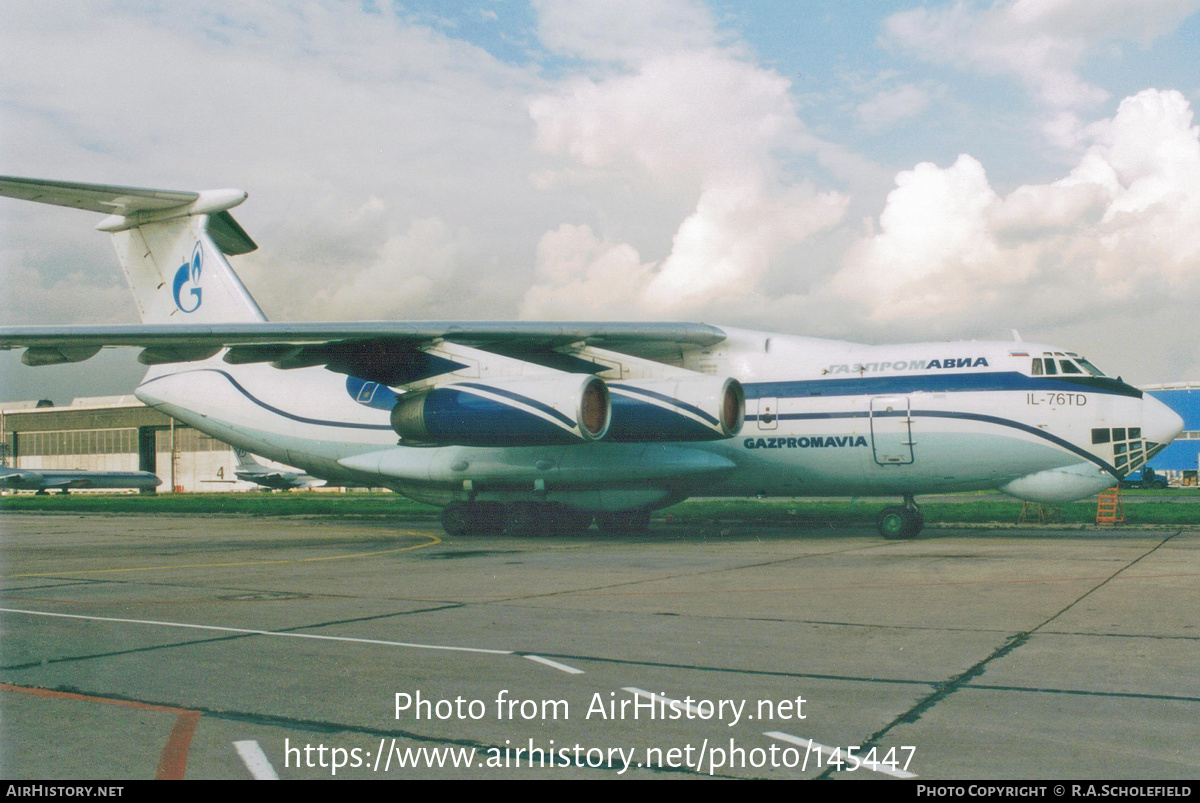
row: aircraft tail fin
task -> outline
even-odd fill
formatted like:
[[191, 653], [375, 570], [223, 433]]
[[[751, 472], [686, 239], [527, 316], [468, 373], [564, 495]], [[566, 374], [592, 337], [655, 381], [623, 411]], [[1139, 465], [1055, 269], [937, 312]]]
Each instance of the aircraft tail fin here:
[[240, 468], [262, 468], [262, 465], [249, 453], [242, 449], [235, 449], [235, 453]]
[[0, 176], [0, 195], [109, 214], [96, 228], [110, 234], [143, 323], [228, 323], [265, 321], [265, 317], [228, 262], [226, 256], [251, 252], [258, 247], [227, 211], [248, 197], [242, 190], [174, 191]]

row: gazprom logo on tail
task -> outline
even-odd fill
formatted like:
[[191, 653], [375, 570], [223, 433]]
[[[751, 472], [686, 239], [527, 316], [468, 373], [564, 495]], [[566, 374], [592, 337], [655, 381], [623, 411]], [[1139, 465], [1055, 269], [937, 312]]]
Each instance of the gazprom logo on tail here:
[[199, 286], [203, 261], [203, 252], [199, 241], [193, 251], [190, 261], [182, 264], [175, 273], [173, 284], [173, 295], [177, 308], [184, 313], [190, 313], [196, 311], [201, 304], [202, 292]]

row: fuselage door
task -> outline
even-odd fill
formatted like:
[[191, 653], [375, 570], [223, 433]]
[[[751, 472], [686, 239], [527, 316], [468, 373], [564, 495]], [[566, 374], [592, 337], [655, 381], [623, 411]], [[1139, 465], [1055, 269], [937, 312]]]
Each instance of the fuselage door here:
[[873, 453], [876, 463], [882, 465], [906, 465], [914, 462], [912, 430], [912, 418], [910, 412], [910, 401], [908, 396], [883, 396], [871, 398], [871, 426]]
[[778, 399], [775, 397], [762, 397], [757, 400], [758, 406], [757, 422], [759, 430], [775, 430], [778, 426]]

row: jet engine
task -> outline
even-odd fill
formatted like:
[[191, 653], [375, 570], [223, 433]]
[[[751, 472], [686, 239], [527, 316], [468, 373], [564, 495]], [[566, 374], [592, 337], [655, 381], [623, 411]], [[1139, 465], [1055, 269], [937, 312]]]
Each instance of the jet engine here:
[[744, 421], [745, 397], [741, 383], [731, 377], [691, 376], [612, 382], [608, 386], [612, 394], [612, 421], [607, 440], [630, 442], [669, 442], [721, 440], [737, 435]]
[[391, 413], [391, 427], [409, 445], [451, 445], [505, 447], [572, 444], [600, 440], [610, 427], [611, 413], [610, 395], [604, 381], [593, 375], [561, 374], [550, 377], [529, 377], [463, 381], [402, 394]]

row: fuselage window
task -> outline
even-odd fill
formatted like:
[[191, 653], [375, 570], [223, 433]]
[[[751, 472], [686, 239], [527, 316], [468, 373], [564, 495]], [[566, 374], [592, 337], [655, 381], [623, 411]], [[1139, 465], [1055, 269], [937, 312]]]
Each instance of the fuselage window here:
[[1092, 431], [1092, 444], [1102, 444], [1110, 442], [1110, 430], [1107, 428], [1094, 428]]

